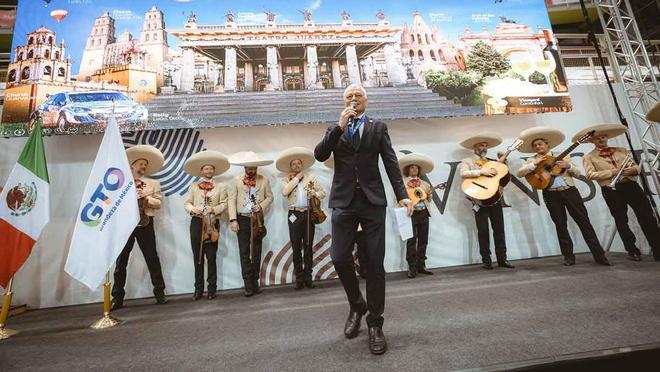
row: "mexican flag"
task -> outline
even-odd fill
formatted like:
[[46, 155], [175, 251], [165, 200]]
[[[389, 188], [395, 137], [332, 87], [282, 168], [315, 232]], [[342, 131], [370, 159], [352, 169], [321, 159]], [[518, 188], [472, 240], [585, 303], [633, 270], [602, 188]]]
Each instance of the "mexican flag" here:
[[29, 256], [33, 247], [41, 232], [49, 220], [49, 182], [40, 119], [35, 122], [35, 126], [30, 136], [0, 195], [0, 286], [6, 287], [10, 279], [20, 268]]

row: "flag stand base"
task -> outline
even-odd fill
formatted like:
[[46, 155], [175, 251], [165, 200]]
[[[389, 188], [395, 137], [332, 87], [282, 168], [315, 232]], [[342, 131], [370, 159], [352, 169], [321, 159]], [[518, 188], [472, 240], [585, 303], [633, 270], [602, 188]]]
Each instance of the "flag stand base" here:
[[104, 314], [104, 316], [100, 319], [93, 323], [90, 327], [90, 328], [95, 329], [104, 329], [116, 326], [117, 325], [121, 324], [122, 321], [113, 317], [108, 314]]
[[10, 329], [5, 328], [6, 323], [8, 316], [12, 298], [13, 294], [12, 290], [13, 284], [13, 276], [9, 281], [6, 292], [3, 297], [2, 306], [0, 312], [0, 340], [4, 340], [9, 338], [19, 333], [18, 331]]
[[106, 281], [104, 285], [104, 308], [103, 317], [92, 324], [89, 328], [96, 329], [104, 329], [113, 327], [118, 325], [122, 323], [122, 321], [110, 315], [111, 309], [111, 304], [110, 297], [111, 293], [110, 282], [110, 275], [107, 271], [106, 277]]
[[20, 332], [15, 330], [4, 328], [0, 328], [0, 340], [4, 340], [9, 338], [19, 333]]

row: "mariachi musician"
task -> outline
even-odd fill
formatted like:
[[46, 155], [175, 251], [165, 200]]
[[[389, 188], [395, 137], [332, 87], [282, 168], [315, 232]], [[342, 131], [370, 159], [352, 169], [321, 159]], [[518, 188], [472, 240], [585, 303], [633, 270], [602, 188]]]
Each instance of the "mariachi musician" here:
[[[482, 266], [486, 269], [493, 269], [491, 257], [488, 222], [490, 221], [493, 231], [496, 258], [499, 267], [510, 268], [514, 268], [514, 266], [508, 262], [505, 235], [502, 201], [500, 200], [488, 206], [480, 205], [475, 201], [470, 199], [472, 201], [477, 230], [480, 253], [482, 258]], [[463, 147], [474, 152], [471, 156], [462, 160], [460, 168], [460, 174], [463, 179], [472, 178], [476, 178], [482, 176], [493, 177], [497, 175], [497, 170], [493, 168], [484, 169], [483, 165], [492, 160], [486, 157], [488, 149], [495, 147], [502, 143], [502, 138], [493, 133], [482, 133], [466, 139], [459, 144]], [[498, 152], [498, 157], [502, 156]]]
[[147, 177], [159, 171], [164, 163], [164, 156], [157, 148], [147, 145], [137, 145], [125, 150], [136, 185], [138, 197], [138, 203], [140, 210], [140, 222], [129, 238], [117, 259], [114, 274], [114, 281], [112, 289], [112, 311], [123, 307], [123, 302], [125, 294], [126, 270], [132, 249], [136, 240], [145, 260], [151, 279], [154, 288], [153, 293], [158, 304], [166, 304], [167, 300], [164, 293], [165, 287], [161, 266], [157, 252], [154, 225], [154, 217], [155, 211], [161, 208], [162, 198], [160, 191], [160, 183], [156, 180]]
[[229, 191], [228, 208], [231, 230], [237, 234], [238, 241], [242, 275], [244, 282], [244, 295], [248, 297], [262, 292], [259, 282], [261, 263], [262, 240], [265, 233], [265, 226], [263, 226], [263, 214], [273, 201], [273, 195], [268, 178], [256, 172], [258, 167], [272, 164], [272, 160], [264, 159], [254, 152], [240, 152], [233, 155], [229, 158], [230, 164], [244, 167], [245, 174], [233, 177]]
[[287, 177], [282, 179], [283, 184], [282, 193], [287, 199], [288, 215], [288, 225], [293, 254], [293, 260], [296, 280], [294, 289], [299, 290], [305, 286], [309, 288], [314, 288], [312, 276], [313, 260], [314, 225], [312, 221], [310, 207], [308, 199], [313, 198], [320, 200], [324, 198], [326, 194], [321, 185], [314, 176], [306, 172], [316, 161], [312, 151], [303, 147], [293, 147], [281, 152], [276, 160], [276, 168], [284, 173], [288, 173]]
[[[561, 252], [564, 258], [564, 266], [571, 266], [575, 264], [575, 257], [573, 251], [573, 243], [567, 227], [567, 211], [577, 224], [593, 256], [596, 263], [608, 266], [609, 262], [593, 228], [581, 196], [575, 185], [574, 178], [581, 173], [567, 155], [564, 159], [557, 159], [555, 165], [562, 169], [561, 173], [553, 179], [549, 186], [543, 190], [543, 200], [555, 225]], [[535, 153], [535, 155], [528, 158], [517, 172], [517, 177], [523, 177], [535, 171], [537, 165], [545, 160], [547, 156], [554, 156], [551, 150], [563, 142], [565, 136], [561, 131], [547, 127], [534, 127], [523, 131], [518, 137], [524, 142], [519, 151], [526, 153]]]
[[217, 281], [217, 269], [216, 260], [219, 238], [219, 218], [222, 212], [226, 210], [228, 195], [224, 184], [220, 182], [215, 182], [213, 178], [222, 174], [228, 170], [230, 165], [226, 156], [220, 152], [207, 150], [196, 153], [187, 160], [184, 165], [184, 171], [190, 175], [200, 179], [190, 185], [184, 207], [191, 216], [190, 231], [190, 237], [193, 259], [195, 280], [192, 300], [196, 301], [202, 298], [204, 287], [204, 257], [206, 257], [208, 274], [207, 283], [207, 298], [210, 300], [216, 297]]
[[399, 164], [410, 199], [415, 203], [413, 213], [411, 217], [413, 229], [413, 237], [407, 240], [406, 245], [406, 258], [408, 265], [408, 278], [415, 278], [418, 273], [429, 275], [434, 273], [428, 270], [425, 265], [429, 231], [429, 220], [430, 214], [429, 207], [429, 203], [432, 199], [433, 193], [431, 185], [422, 179], [422, 175], [429, 173], [433, 170], [434, 166], [433, 159], [425, 155], [417, 153], [410, 153], [399, 158]]
[[574, 136], [573, 141], [591, 131], [595, 131], [590, 141], [596, 146], [592, 151], [584, 155], [583, 164], [586, 176], [590, 180], [595, 180], [601, 187], [602, 194], [611, 213], [614, 218], [616, 226], [625, 248], [632, 260], [641, 262], [641, 253], [636, 244], [636, 238], [628, 225], [628, 205], [632, 208], [647, 240], [652, 249], [653, 255], [656, 261], [660, 261], [660, 230], [651, 205], [644, 192], [637, 182], [641, 167], [634, 162], [631, 152], [622, 147], [609, 147], [608, 140], [625, 133], [626, 127], [620, 124], [602, 124], [583, 129]]

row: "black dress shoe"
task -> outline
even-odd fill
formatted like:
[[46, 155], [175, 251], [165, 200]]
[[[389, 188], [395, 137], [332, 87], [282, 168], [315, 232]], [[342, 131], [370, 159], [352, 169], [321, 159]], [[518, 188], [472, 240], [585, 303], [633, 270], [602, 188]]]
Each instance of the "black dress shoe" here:
[[123, 300], [119, 299], [114, 299], [112, 300], [111, 311], [114, 311], [122, 308], [123, 306]]
[[203, 293], [201, 292], [194, 292], [193, 296], [192, 297], [192, 301], [196, 301], [202, 298], [203, 297]]
[[164, 304], [168, 303], [168, 302], [167, 298], [163, 295], [159, 296], [156, 296], [156, 300], [157, 304]]
[[506, 260], [502, 261], [498, 261], [498, 265], [499, 267], [508, 268], [512, 269], [516, 267], [515, 266], [511, 264]]
[[564, 261], [563, 265], [566, 266], [571, 266], [575, 265], [575, 258], [573, 257], [564, 257]]
[[417, 276], [417, 272], [415, 271], [409, 270], [407, 274], [407, 277], [411, 279], [416, 277]]
[[595, 257], [595, 262], [600, 265], [609, 266], [611, 266], [612, 265], [610, 261], [604, 255], [596, 258]]
[[210, 300], [211, 300], [217, 297], [216, 292], [217, 291], [208, 291], [207, 295], [207, 299]]
[[419, 269], [418, 268], [418, 273], [428, 275], [433, 275], [434, 273], [428, 270], [424, 267], [423, 267]]
[[254, 294], [251, 288], [244, 288], [244, 296], [246, 297], [250, 297], [254, 295]]
[[382, 327], [369, 327], [369, 349], [372, 354], [379, 355], [384, 354], [387, 350], [387, 342], [382, 330]]
[[630, 255], [631, 260], [639, 262], [640, 261], [642, 261], [641, 255], [639, 254], [634, 254]]
[[304, 283], [301, 281], [297, 281], [295, 284], [294, 289], [296, 290], [300, 290], [304, 287]]
[[304, 285], [308, 288], [315, 288], [315, 286], [313, 282], [312, 278], [308, 278], [304, 283]]
[[345, 324], [344, 333], [345, 337], [351, 339], [358, 335], [361, 323], [362, 316], [366, 313], [366, 309], [364, 310], [351, 310]]
[[483, 268], [488, 270], [492, 270], [493, 268], [492, 262], [483, 262], [482, 266]]

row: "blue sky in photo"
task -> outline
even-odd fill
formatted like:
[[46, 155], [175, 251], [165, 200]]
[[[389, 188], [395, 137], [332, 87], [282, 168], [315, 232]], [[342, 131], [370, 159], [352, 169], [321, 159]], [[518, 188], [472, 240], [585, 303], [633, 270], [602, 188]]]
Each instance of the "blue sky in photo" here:
[[[58, 44], [63, 37], [73, 61], [72, 73], [76, 74], [85, 44], [95, 19], [107, 11], [115, 18], [116, 37], [125, 31], [132, 33], [134, 38], [139, 38], [143, 22], [143, 16], [154, 4], [164, 12], [166, 28], [173, 29], [182, 28], [191, 11], [196, 12], [198, 25], [224, 24], [226, 11], [231, 9], [238, 24], [263, 24], [265, 20], [264, 8], [276, 14], [276, 23], [303, 23], [302, 9], [311, 9], [316, 23], [340, 23], [343, 9], [351, 14], [353, 22], [376, 22], [376, 12], [381, 8], [393, 25], [411, 24], [414, 11], [419, 11], [429, 26], [438, 26], [442, 35], [459, 44], [458, 39], [468, 25], [477, 33], [484, 25], [492, 32], [500, 21], [499, 16], [503, 16], [536, 29], [537, 25], [546, 28], [551, 28], [544, 0], [503, 0], [502, 4], [491, 0], [386, 0], [361, 2], [342, 0], [289, 0], [285, 1], [243, 0], [239, 2], [222, 0], [59, 0], [19, 0], [13, 43], [13, 47], [26, 44], [26, 34], [35, 30], [42, 25], [56, 32]], [[58, 23], [49, 13], [56, 9], [68, 10], [68, 15]], [[176, 46], [180, 40], [170, 35], [168, 41], [171, 47]]]

